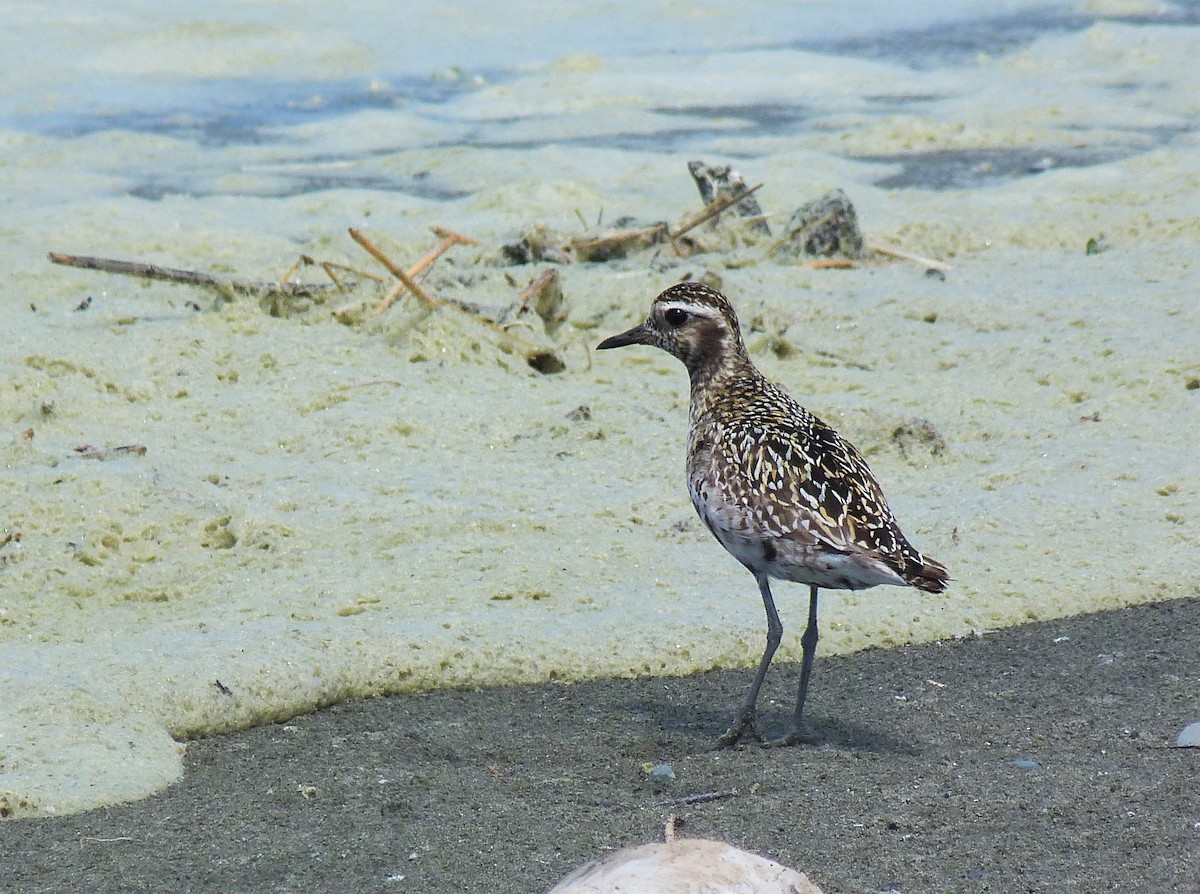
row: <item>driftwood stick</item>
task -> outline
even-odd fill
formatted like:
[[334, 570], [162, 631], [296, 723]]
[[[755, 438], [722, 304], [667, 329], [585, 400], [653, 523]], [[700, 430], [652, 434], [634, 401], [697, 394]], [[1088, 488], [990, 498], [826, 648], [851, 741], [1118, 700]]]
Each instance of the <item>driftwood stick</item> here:
[[148, 263], [75, 255], [50, 251], [48, 258], [52, 263], [160, 281], [205, 286], [223, 293], [232, 292], [249, 295], [278, 295], [290, 297], [305, 297], [323, 294], [334, 287], [329, 284], [255, 281], [239, 277], [221, 276], [207, 272], [165, 267]]
[[529, 300], [538, 296], [558, 280], [558, 273], [553, 267], [542, 271], [518, 297], [518, 314], [528, 311]]
[[765, 184], [761, 183], [753, 187], [713, 202], [700, 212], [682, 221], [679, 226], [669, 233], [669, 238], [673, 241], [689, 231], [735, 205], [761, 188]]
[[868, 248], [873, 251], [900, 259], [912, 261], [931, 269], [942, 271], [953, 269], [952, 265], [942, 261], [925, 257], [892, 247], [874, 244], [869, 244]]
[[668, 233], [668, 227], [665, 223], [643, 228], [633, 228], [611, 231], [594, 236], [582, 236], [571, 239], [564, 248], [568, 250], [577, 261], [609, 260], [614, 257], [623, 257], [627, 251], [633, 248], [645, 247], [661, 240], [662, 236]]
[[[338, 291], [347, 292], [347, 288], [335, 272], [338, 266], [330, 262], [317, 260], [306, 254], [301, 254], [297, 260], [280, 279], [281, 284], [287, 282], [301, 267], [314, 266], [320, 267], [329, 278]], [[371, 277], [371, 274], [364, 274], [357, 271], [350, 271], [357, 275]]]
[[[438, 257], [449, 247], [445, 241], [421, 259], [407, 271], [408, 277], [419, 284], [421, 277]], [[399, 297], [407, 288], [404, 282], [397, 279], [380, 302], [376, 303], [375, 311], [377, 315], [384, 313]], [[371, 299], [358, 299], [341, 305], [331, 310], [332, 315], [340, 318], [345, 315], [359, 312]], [[383, 277], [371, 276], [379, 282], [386, 282]], [[460, 238], [476, 244], [465, 237]]]
[[[687, 167], [700, 193], [703, 202], [706, 206], [712, 203], [715, 199], [746, 190], [746, 185], [741, 174], [730, 165], [709, 165], [700, 160], [688, 161]], [[736, 213], [750, 229], [763, 235], [771, 236], [770, 228], [756, 199], [748, 195], [743, 200], [738, 202], [735, 208]]]

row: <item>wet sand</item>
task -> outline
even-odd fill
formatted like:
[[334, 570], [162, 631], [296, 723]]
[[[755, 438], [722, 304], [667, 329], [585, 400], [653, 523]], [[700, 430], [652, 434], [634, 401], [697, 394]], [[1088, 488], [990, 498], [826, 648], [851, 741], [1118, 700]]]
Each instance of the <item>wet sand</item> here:
[[[146, 800], [63, 818], [29, 819], [0, 824], [5, 889], [29, 894], [76, 889], [84, 878], [91, 891], [538, 891], [608, 849], [655, 839], [671, 812], [685, 819], [684, 835], [724, 839], [805, 871], [829, 894], [836, 892], [1182, 892], [1199, 890], [1200, 805], [1194, 789], [1200, 750], [1169, 747], [1179, 729], [1199, 715], [1200, 657], [1188, 632], [1200, 626], [1200, 600], [1189, 598], [1031, 624], [972, 638], [818, 659], [811, 706], [828, 742], [820, 748], [710, 750], [750, 676], [743, 672], [386, 697], [350, 702], [290, 721], [190, 743], [183, 781]], [[785, 723], [797, 667], [775, 667], [761, 702], [767, 728]], [[678, 778], [664, 791], [646, 784], [643, 765], [668, 762]]]

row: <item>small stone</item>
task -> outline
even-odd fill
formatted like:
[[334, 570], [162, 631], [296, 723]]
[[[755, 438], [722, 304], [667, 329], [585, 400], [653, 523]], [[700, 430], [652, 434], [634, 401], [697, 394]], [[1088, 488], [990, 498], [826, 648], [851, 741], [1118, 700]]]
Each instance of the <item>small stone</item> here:
[[647, 780], [652, 783], [658, 785], [673, 783], [677, 777], [672, 767], [665, 763], [660, 763], [650, 767], [646, 770]]
[[772, 247], [771, 252], [786, 257], [798, 258], [842, 256], [854, 260], [862, 258], [865, 254], [865, 245], [858, 224], [856, 211], [848, 197], [841, 189], [835, 189], [818, 199], [805, 204], [796, 211], [787, 225], [783, 238]]
[[1019, 769], [1028, 770], [1039, 770], [1043, 768], [1041, 764], [1038, 761], [1029, 759], [1015, 759], [1008, 762], [1013, 766]]

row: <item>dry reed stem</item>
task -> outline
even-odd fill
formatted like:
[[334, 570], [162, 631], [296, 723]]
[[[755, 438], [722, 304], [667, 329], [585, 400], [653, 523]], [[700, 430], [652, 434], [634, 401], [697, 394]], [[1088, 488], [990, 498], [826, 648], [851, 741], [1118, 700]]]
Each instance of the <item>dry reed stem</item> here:
[[914, 262], [922, 265], [929, 269], [943, 271], [953, 269], [952, 265], [942, 261], [928, 258], [899, 249], [881, 245], [871, 244], [867, 247], [873, 251], [890, 256]]
[[[429, 229], [442, 240], [434, 248], [408, 269], [407, 274], [415, 283], [419, 275], [425, 271], [443, 254], [455, 245], [462, 244], [479, 245], [478, 241], [457, 232], [437, 226], [433, 226]], [[398, 298], [402, 287], [408, 287], [402, 279], [398, 287], [394, 287], [375, 309], [377, 315], [385, 313]]]
[[428, 293], [413, 281], [411, 277], [372, 241], [355, 228], [349, 228], [348, 233], [360, 246], [375, 258], [412, 293], [433, 309], [441, 307], [443, 303]]
[[[369, 253], [384, 265], [407, 289], [427, 303], [433, 309], [447, 308], [464, 316], [534, 353], [543, 353], [545, 349], [508, 331], [494, 322], [473, 312], [453, 301], [443, 301], [432, 296], [413, 281], [412, 277], [398, 265], [367, 237], [354, 228], [348, 228], [349, 235]], [[454, 237], [466, 239], [458, 234], [453, 234]]]
[[280, 284], [285, 284], [290, 281], [292, 275], [299, 270], [300, 267], [311, 263], [311, 259], [301, 254], [297, 259], [279, 280]]

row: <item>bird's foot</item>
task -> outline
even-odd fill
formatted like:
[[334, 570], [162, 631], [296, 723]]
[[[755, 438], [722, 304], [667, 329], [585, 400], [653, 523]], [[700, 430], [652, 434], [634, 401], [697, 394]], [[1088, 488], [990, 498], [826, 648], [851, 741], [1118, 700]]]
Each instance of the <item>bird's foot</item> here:
[[778, 737], [762, 741], [763, 747], [772, 748], [800, 745], [821, 745], [822, 739], [806, 727], [797, 727]]
[[717, 740], [716, 749], [721, 749], [733, 746], [748, 732], [761, 744], [765, 739], [758, 728], [755, 714], [752, 710], [739, 716], [732, 726]]

